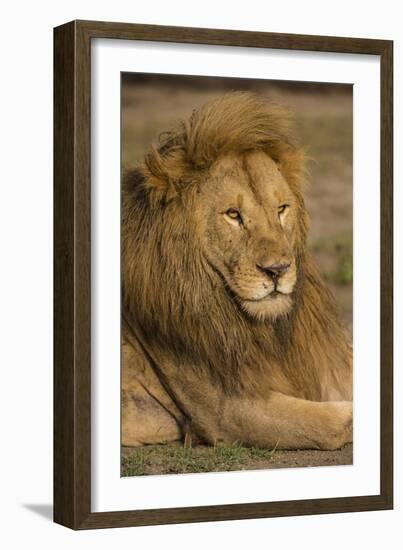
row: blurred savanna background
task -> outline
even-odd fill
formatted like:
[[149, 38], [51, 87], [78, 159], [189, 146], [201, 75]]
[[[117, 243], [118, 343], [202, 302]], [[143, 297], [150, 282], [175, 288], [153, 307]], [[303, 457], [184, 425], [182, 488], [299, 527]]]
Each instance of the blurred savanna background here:
[[[311, 219], [309, 245], [323, 275], [334, 294], [342, 321], [352, 334], [352, 285], [353, 281], [352, 234], [353, 221], [352, 200], [353, 134], [353, 86], [348, 84], [336, 84], [174, 75], [122, 73], [122, 170], [133, 168], [140, 163], [151, 144], [158, 144], [159, 134], [175, 127], [179, 120], [187, 119], [194, 109], [228, 91], [245, 90], [256, 92], [290, 109], [295, 115], [298, 139], [309, 157], [309, 184], [306, 191], [306, 204]], [[333, 452], [307, 451], [277, 451], [247, 450], [237, 446], [221, 449], [181, 449], [171, 445], [139, 449], [124, 449], [122, 456], [122, 475], [140, 475], [144, 474], [302, 466], [332, 464], [347, 464], [352, 462], [352, 447]]]

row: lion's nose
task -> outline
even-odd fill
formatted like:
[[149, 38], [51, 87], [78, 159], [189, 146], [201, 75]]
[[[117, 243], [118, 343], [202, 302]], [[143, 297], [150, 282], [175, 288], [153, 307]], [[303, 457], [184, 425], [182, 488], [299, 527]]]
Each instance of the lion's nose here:
[[289, 268], [290, 267], [290, 263], [277, 263], [266, 266], [265, 266], [258, 264], [257, 265], [258, 270], [261, 271], [270, 277], [275, 281], [279, 279]]

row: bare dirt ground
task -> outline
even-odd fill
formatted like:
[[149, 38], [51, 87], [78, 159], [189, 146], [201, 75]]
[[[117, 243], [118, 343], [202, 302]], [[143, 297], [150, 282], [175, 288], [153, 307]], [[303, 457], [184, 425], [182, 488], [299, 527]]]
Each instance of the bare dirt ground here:
[[353, 445], [347, 445], [340, 450], [330, 451], [307, 450], [285, 451], [275, 451], [241, 447], [236, 445], [232, 446], [215, 448], [200, 445], [191, 449], [185, 449], [182, 445], [176, 444], [168, 445], [152, 445], [136, 449], [123, 447], [122, 452], [122, 476], [212, 472], [213, 471], [234, 471], [287, 468], [344, 465], [351, 465], [353, 461]]
[[[122, 161], [124, 169], [137, 166], [151, 143], [158, 143], [158, 134], [175, 126], [178, 120], [188, 117], [195, 108], [230, 89], [251, 89], [270, 97], [276, 102], [285, 105], [295, 112], [298, 132], [301, 144], [312, 159], [309, 165], [310, 176], [306, 194], [306, 203], [311, 219], [309, 245], [329, 286], [334, 294], [343, 323], [352, 335], [352, 286], [353, 282], [352, 243], [352, 88], [348, 86], [316, 85], [302, 87], [287, 83], [264, 81], [234, 81], [229, 85], [222, 80], [209, 79], [203, 83], [197, 79], [160, 76], [136, 78], [130, 77], [123, 79], [122, 94]], [[270, 457], [246, 450], [236, 452], [233, 447], [214, 458], [206, 447], [196, 447], [190, 451], [178, 451], [175, 445], [149, 449], [124, 449], [122, 455], [122, 475], [138, 475], [154, 473], [167, 473], [188, 468], [192, 471], [208, 471], [220, 469], [250, 469], [319, 466], [352, 463], [352, 445], [338, 451], [276, 451]]]

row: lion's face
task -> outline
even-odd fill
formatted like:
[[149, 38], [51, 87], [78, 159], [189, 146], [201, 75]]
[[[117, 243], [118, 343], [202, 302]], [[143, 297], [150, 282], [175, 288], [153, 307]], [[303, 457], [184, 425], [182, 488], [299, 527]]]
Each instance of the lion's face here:
[[201, 240], [205, 247], [204, 252], [210, 265], [221, 274], [224, 283], [245, 312], [256, 319], [273, 319], [291, 310], [297, 277], [295, 251], [295, 237], [297, 230], [298, 207], [296, 198], [277, 165], [268, 155], [262, 152], [254, 152], [241, 156], [229, 155], [217, 161], [211, 168], [208, 180], [201, 185], [197, 210], [198, 227], [202, 234]]

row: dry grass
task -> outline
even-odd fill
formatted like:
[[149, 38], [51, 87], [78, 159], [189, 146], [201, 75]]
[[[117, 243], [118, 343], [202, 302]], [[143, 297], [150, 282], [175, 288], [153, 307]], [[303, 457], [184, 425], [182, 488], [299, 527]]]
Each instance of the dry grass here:
[[284, 451], [243, 447], [239, 445], [216, 447], [199, 446], [190, 449], [186, 449], [179, 445], [172, 444], [168, 445], [157, 445], [138, 448], [123, 448], [121, 473], [122, 477], [150, 475], [195, 473], [268, 469], [341, 465], [353, 464], [352, 445], [348, 445], [339, 450], [333, 451], [302, 450], [296, 451]]
[[122, 476], [145, 475], [156, 473], [186, 473], [243, 470], [251, 460], [270, 461], [276, 450], [271, 450], [243, 447], [237, 443], [229, 446], [219, 446], [215, 447], [199, 446], [195, 448], [189, 448], [171, 445], [147, 446], [133, 450], [126, 456], [122, 456]]

